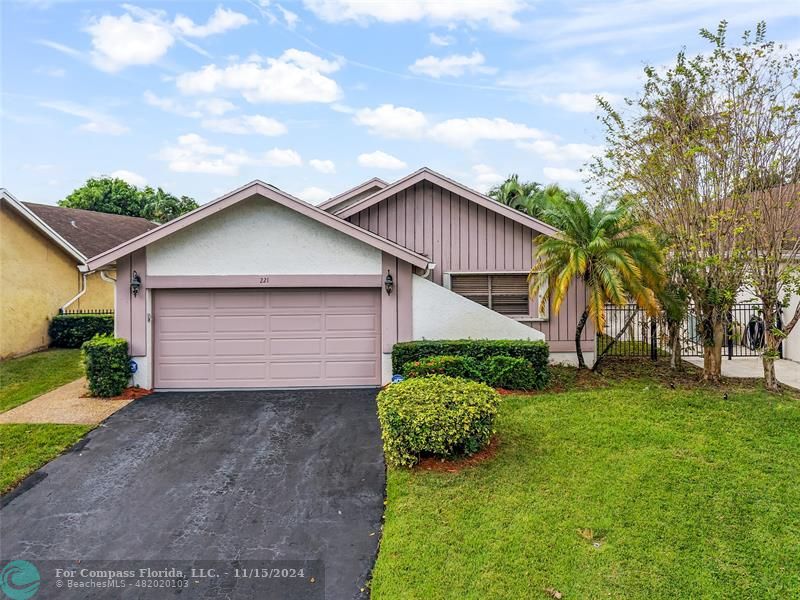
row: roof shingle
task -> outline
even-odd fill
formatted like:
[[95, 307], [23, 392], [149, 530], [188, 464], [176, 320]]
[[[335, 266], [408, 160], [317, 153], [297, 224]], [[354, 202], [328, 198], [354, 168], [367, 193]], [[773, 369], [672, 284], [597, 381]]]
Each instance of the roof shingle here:
[[143, 218], [104, 213], [86, 210], [24, 202], [23, 204], [34, 213], [65, 240], [88, 259], [159, 226], [158, 224]]

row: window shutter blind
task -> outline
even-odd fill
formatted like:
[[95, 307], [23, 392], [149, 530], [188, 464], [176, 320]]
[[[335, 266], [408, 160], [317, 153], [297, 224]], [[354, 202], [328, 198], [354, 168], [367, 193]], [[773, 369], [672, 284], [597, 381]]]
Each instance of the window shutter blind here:
[[485, 306], [489, 307], [489, 278], [485, 275], [453, 275], [451, 278], [451, 290], [456, 293]]
[[523, 274], [452, 274], [451, 279], [451, 290], [456, 293], [507, 316], [529, 316], [529, 301], [527, 275]]

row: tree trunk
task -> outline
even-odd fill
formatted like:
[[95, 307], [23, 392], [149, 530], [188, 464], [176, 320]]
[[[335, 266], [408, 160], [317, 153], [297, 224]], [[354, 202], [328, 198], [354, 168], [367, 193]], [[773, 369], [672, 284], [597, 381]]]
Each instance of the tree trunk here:
[[764, 375], [764, 383], [765, 387], [768, 391], [779, 392], [779, 383], [775, 374], [775, 361], [779, 356], [779, 350], [780, 340], [775, 331], [777, 318], [775, 311], [770, 304], [763, 307], [763, 315], [765, 326], [765, 335], [764, 339], [765, 345], [762, 355], [762, 360]]
[[704, 365], [703, 380], [708, 381], [717, 382], [721, 380], [722, 349], [724, 338], [724, 325], [721, 319], [717, 319], [714, 323], [710, 325], [712, 336], [710, 340], [704, 340]]
[[575, 338], [576, 348], [576, 352], [578, 360], [578, 369], [585, 369], [586, 367], [581, 347], [581, 341], [582, 333], [585, 327], [589, 314], [588, 309], [585, 309], [577, 325]]
[[670, 353], [670, 368], [673, 370], [678, 370], [682, 368], [682, 352], [680, 335], [681, 331], [681, 323], [678, 321], [669, 321], [668, 324]]

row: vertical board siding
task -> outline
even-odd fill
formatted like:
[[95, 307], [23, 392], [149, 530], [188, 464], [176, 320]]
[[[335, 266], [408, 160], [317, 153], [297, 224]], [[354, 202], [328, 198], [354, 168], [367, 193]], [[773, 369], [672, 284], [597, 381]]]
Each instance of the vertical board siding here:
[[[465, 272], [528, 271], [533, 264], [532, 253], [536, 232], [524, 226], [427, 181], [423, 181], [349, 217], [348, 221], [429, 257], [436, 265], [431, 279], [442, 286], [444, 272]], [[580, 281], [573, 285], [558, 314], [550, 314], [550, 320], [533, 322], [531, 326], [543, 333], [548, 341], [559, 342], [554, 351], [570, 351], [570, 342], [574, 347], [574, 333], [576, 324], [586, 304], [585, 286]], [[582, 337], [583, 351], [592, 351], [594, 344], [594, 328], [588, 322]]]

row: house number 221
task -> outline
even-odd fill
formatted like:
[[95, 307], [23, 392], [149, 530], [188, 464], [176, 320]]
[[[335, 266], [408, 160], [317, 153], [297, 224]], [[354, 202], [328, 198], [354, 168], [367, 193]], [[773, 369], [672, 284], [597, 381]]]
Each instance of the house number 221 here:
[[269, 283], [269, 277], [267, 276], [263, 276], [259, 278], [259, 283], [261, 284], [265, 284]]

